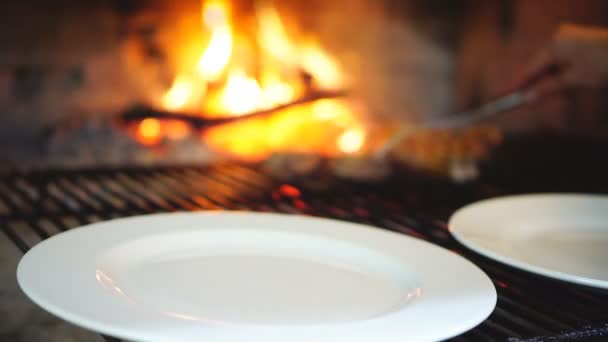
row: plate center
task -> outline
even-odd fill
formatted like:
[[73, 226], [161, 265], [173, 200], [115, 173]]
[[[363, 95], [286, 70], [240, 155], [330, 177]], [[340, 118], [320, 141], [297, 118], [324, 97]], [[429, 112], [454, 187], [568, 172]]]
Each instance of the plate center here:
[[256, 234], [249, 232], [207, 232], [164, 236], [135, 241], [108, 252], [100, 261], [98, 267], [98, 279], [104, 286], [127, 299], [179, 319], [218, 323], [243, 324], [328, 324], [367, 319], [386, 314], [399, 309], [417, 294], [415, 278], [389, 257], [355, 245], [312, 236], [276, 233]]

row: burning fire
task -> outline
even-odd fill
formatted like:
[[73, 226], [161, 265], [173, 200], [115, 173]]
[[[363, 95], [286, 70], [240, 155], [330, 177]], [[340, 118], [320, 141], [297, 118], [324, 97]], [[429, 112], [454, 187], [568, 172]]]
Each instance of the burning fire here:
[[341, 135], [338, 141], [338, 145], [340, 150], [346, 153], [354, 153], [360, 150], [364, 142], [365, 138], [365, 134], [360, 128], [354, 128], [347, 131]]
[[161, 125], [159, 120], [149, 118], [141, 121], [138, 128], [137, 132], [137, 136], [140, 142], [146, 145], [153, 145], [159, 142], [161, 138]]
[[[187, 106], [190, 101], [192, 96], [195, 92], [193, 88], [196, 83], [182, 76], [175, 79], [175, 80], [172, 86], [165, 94], [162, 99], [162, 103], [165, 109], [174, 111], [179, 110]], [[205, 84], [204, 83], [198, 86], [204, 88]]]
[[230, 60], [233, 46], [232, 32], [229, 23], [229, 10], [225, 3], [217, 1], [213, 2], [209, 1], [205, 5], [202, 12], [204, 27], [208, 28], [211, 32], [211, 37], [208, 47], [203, 53], [198, 64], [198, 71], [205, 80], [212, 82], [219, 80]]
[[136, 136], [139, 142], [145, 145], [155, 145], [161, 142], [164, 137], [172, 140], [179, 140], [185, 138], [191, 131], [188, 125], [178, 120], [166, 120], [162, 122], [158, 119], [148, 118], [141, 121], [138, 126], [136, 133]]
[[247, 76], [243, 70], [237, 69], [230, 73], [221, 97], [221, 107], [227, 110], [230, 114], [237, 115], [243, 115], [262, 108], [264, 103], [264, 93], [260, 87], [257, 80]]
[[[220, 0], [207, 0], [202, 5], [202, 19], [204, 31], [209, 33], [209, 39], [196, 65], [183, 70], [193, 70], [192, 74], [179, 74], [161, 99], [162, 108], [169, 111], [183, 111], [196, 103], [201, 103], [198, 115], [213, 117], [239, 116], [291, 103], [306, 96], [313, 88], [319, 90], [340, 90], [345, 86], [339, 64], [313, 40], [295, 42], [288, 33], [279, 14], [270, 1], [257, 1], [255, 9], [258, 29], [250, 30], [233, 26], [230, 4]], [[275, 152], [312, 152], [327, 155], [352, 154], [362, 150], [366, 143], [366, 132], [363, 125], [358, 121], [351, 106], [343, 99], [320, 99], [309, 103], [295, 105], [278, 111], [270, 116], [253, 118], [213, 128], [202, 133], [202, 139], [211, 146], [232, 155], [251, 160], [260, 160]], [[137, 137], [142, 143], [153, 144], [165, 139], [181, 139], [191, 134], [191, 130], [172, 122], [147, 119], [139, 123]], [[240, 45], [243, 36], [255, 39], [256, 53], [236, 53], [251, 47]]]

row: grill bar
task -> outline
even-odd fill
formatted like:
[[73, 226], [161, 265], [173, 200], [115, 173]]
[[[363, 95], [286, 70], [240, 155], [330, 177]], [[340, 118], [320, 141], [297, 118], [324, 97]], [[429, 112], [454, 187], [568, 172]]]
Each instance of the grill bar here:
[[[521, 340], [539, 341], [549, 339], [559, 340], [600, 338], [608, 333], [608, 292], [567, 284], [526, 273], [472, 253], [452, 239], [446, 228], [445, 220], [450, 211], [459, 206], [483, 197], [484, 193], [478, 190], [451, 186], [405, 183], [397, 194], [392, 184], [376, 185], [353, 184], [322, 192], [291, 190], [293, 186], [276, 181], [254, 166], [230, 165], [220, 165], [211, 167], [180, 167], [16, 172], [0, 175], [0, 230], [24, 253], [39, 242], [59, 232], [96, 221], [149, 213], [185, 210], [244, 210], [312, 215], [368, 224], [416, 237], [447, 248], [471, 260], [480, 267], [492, 278], [498, 293], [498, 305], [491, 317], [475, 329], [453, 339], [454, 341]], [[449, 194], [456, 201], [445, 201], [445, 194]], [[437, 208], [437, 199], [442, 199], [442, 207]]]

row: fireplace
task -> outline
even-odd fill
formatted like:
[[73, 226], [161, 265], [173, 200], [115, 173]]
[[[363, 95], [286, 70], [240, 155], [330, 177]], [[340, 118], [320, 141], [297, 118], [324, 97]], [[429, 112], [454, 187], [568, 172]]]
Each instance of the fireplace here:
[[[16, 1], [5, 4], [3, 23], [17, 31], [4, 33], [5, 49], [0, 77], [3, 88], [2, 145], [4, 164], [50, 166], [180, 163], [205, 163], [224, 158], [258, 162], [286, 155], [351, 160], [370, 157], [404, 122], [416, 120], [417, 116], [447, 112], [452, 106], [450, 87], [454, 64], [449, 33], [459, 19], [459, 10], [445, 16], [444, 28], [425, 29], [423, 16], [429, 4], [358, 1], [324, 2], [219, 0], [199, 1], [119, 1], [97, 0], [85, 3], [65, 0], [52, 4], [26, 5]], [[429, 137], [417, 139], [393, 159], [436, 169], [445, 168], [453, 150], [466, 150], [479, 157], [483, 146], [447, 132], [439, 143], [431, 144]], [[493, 144], [499, 139], [499, 132], [482, 129], [467, 135], [481, 135]], [[18, 25], [17, 18], [29, 25]]]
[[[429, 117], [445, 115], [496, 96], [496, 86], [487, 80], [492, 71], [477, 77], [474, 64], [489, 41], [502, 46], [509, 46], [509, 30], [522, 6], [520, 2], [481, 4], [471, 1], [388, 1], [344, 0], [338, 1], [248, 0], [124, 1], [102, 0], [87, 1], [63, 0], [51, 3], [24, 4], [13, 0], [3, 5], [0, 63], [0, 158], [5, 166], [92, 166], [113, 165], [204, 164], [229, 159], [267, 164], [271, 167], [310, 171], [321, 167], [352, 176], [378, 178], [395, 164], [465, 178], [475, 175], [474, 163], [487, 157], [502, 140], [502, 128], [492, 123], [458, 131], [424, 131], [399, 143], [386, 159], [373, 156], [399, 129]], [[490, 27], [504, 33], [501, 37], [480, 38], [478, 33]], [[580, 8], [600, 11], [595, 1], [588, 0]], [[564, 16], [558, 8], [549, 14], [558, 19]], [[550, 29], [537, 29], [537, 36], [549, 35]], [[488, 22], [476, 19], [479, 13], [487, 13]], [[598, 17], [587, 20], [595, 23], [604, 20]], [[535, 9], [524, 9], [524, 18]], [[584, 10], [572, 14], [584, 18]], [[514, 125], [527, 121], [519, 118]]]

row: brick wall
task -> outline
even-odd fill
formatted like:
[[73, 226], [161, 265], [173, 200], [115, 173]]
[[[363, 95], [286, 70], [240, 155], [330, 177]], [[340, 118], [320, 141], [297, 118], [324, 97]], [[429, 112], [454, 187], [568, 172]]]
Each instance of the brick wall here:
[[3, 2], [0, 14], [0, 118], [5, 137], [16, 129], [28, 126], [39, 126], [72, 112], [96, 109], [110, 109], [125, 102], [130, 93], [121, 61], [121, 17], [110, 1], [95, 0], [82, 3], [71, 1], [46, 2], [42, 1], [28, 2], [11, 1]]

